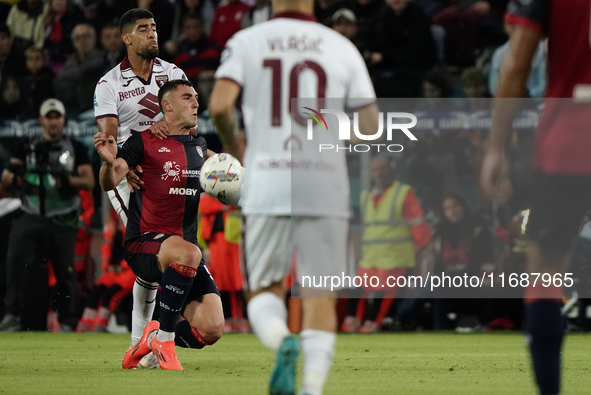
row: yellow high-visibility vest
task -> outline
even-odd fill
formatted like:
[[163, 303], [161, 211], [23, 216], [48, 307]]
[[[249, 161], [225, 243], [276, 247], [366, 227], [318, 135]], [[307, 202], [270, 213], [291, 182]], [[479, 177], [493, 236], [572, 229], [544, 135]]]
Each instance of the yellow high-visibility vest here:
[[242, 219], [241, 210], [233, 210], [225, 215], [224, 228], [224, 235], [227, 242], [235, 244], [240, 244], [242, 237]]
[[360, 198], [364, 229], [362, 237], [362, 246], [363, 258], [358, 266], [365, 268], [392, 269], [397, 268], [410, 268], [415, 266], [415, 256], [411, 228], [404, 217], [402, 211], [403, 205], [407, 195], [412, 186], [396, 181], [385, 191], [376, 208], [373, 201], [370, 191], [363, 191]]

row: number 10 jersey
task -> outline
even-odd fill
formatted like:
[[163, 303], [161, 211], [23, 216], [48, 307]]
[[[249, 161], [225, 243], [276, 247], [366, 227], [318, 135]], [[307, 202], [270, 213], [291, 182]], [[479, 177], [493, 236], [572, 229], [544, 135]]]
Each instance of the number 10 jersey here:
[[[339, 110], [352, 110], [375, 102], [375, 92], [363, 59], [355, 46], [342, 35], [316, 22], [313, 17], [295, 12], [275, 14], [273, 19], [236, 33], [228, 42], [222, 57], [222, 63], [216, 73], [216, 79], [230, 79], [242, 87], [242, 106], [247, 142], [244, 160], [243, 210], [244, 214], [323, 216], [349, 218], [349, 184], [344, 151], [319, 151], [320, 143], [344, 146], [349, 142], [338, 140], [338, 129], [336, 115], [323, 114], [324, 120], [313, 114], [327, 108]], [[307, 123], [315, 117], [321, 122], [323, 129], [314, 121], [310, 136]], [[294, 98], [312, 99], [301, 102], [315, 104], [298, 105]]]

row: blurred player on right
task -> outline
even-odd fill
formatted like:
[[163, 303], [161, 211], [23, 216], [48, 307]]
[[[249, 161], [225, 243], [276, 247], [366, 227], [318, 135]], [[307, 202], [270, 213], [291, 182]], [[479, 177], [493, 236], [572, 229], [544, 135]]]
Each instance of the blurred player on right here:
[[[509, 52], [502, 68], [494, 107], [490, 139], [482, 170], [482, 186], [492, 197], [503, 197], [496, 185], [509, 180], [509, 166], [503, 152], [504, 139], [511, 127], [517, 107], [511, 98], [526, 97], [526, 83], [531, 67], [531, 61], [541, 38], [548, 35], [548, 86], [544, 111], [537, 130], [534, 154], [534, 175], [530, 215], [528, 224], [529, 272], [563, 275], [567, 267], [573, 239], [591, 202], [591, 157], [589, 153], [591, 134], [588, 130], [591, 118], [588, 104], [591, 98], [591, 54], [590, 31], [591, 1], [585, 0], [513, 0], [509, 5], [505, 21], [515, 26], [515, 32], [511, 35]], [[564, 330], [564, 323], [561, 313], [562, 287], [552, 283], [550, 287], [530, 286], [525, 290], [526, 316], [526, 332], [536, 381], [540, 394], [560, 394], [560, 356]]]
[[[347, 265], [346, 249], [349, 226], [349, 183], [344, 152], [332, 153], [318, 152], [318, 145], [304, 153], [311, 143], [306, 138], [305, 122], [298, 124], [299, 108], [290, 112], [291, 98], [310, 98], [316, 101], [320, 112], [324, 98], [339, 98], [341, 110], [346, 107], [358, 113], [362, 130], [374, 133], [378, 128], [378, 114], [374, 90], [363, 59], [352, 43], [341, 35], [318, 23], [313, 16], [313, 0], [273, 0], [274, 19], [239, 32], [228, 41], [216, 79], [209, 106], [210, 113], [227, 150], [240, 159], [239, 146], [236, 139], [233, 108], [241, 92], [247, 144], [244, 156], [245, 180], [243, 195], [245, 262], [249, 291], [248, 316], [255, 333], [262, 343], [278, 355], [270, 384], [270, 394], [293, 394], [295, 390], [295, 365], [301, 343], [288, 330], [283, 280], [290, 271], [292, 260], [292, 248], [296, 254], [297, 278], [344, 273]], [[304, 355], [304, 368], [302, 394], [320, 395], [332, 363], [336, 339], [337, 322], [334, 293], [325, 289], [307, 289], [313, 296], [302, 297], [303, 317], [300, 337]], [[337, 130], [331, 128], [331, 132], [318, 130], [318, 138], [328, 139], [334, 144], [345, 144], [337, 138]], [[311, 170], [307, 170], [309, 163], [322, 165]], [[295, 180], [299, 177], [306, 185], [299, 185]], [[307, 155], [305, 160], [298, 159], [298, 155]]]

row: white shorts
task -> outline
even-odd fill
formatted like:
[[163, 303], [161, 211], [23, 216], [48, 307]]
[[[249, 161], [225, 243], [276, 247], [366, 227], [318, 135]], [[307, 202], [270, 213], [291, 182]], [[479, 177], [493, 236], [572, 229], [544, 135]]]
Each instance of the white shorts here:
[[125, 176], [122, 181], [117, 185], [115, 189], [107, 192], [107, 194], [111, 203], [112, 207], [116, 210], [117, 214], [122, 221], [126, 227], [128, 220], [127, 211], [129, 207], [130, 192], [127, 181]]
[[[302, 284], [302, 276], [333, 276], [350, 275], [355, 271], [348, 258], [347, 247], [349, 224], [347, 219], [328, 217], [287, 217], [252, 215], [246, 215], [245, 219], [244, 234], [244, 249], [245, 275], [250, 293], [282, 280], [289, 274], [292, 267], [292, 258], [295, 262], [295, 273], [297, 273], [298, 283]], [[330, 289], [330, 281], [327, 287], [313, 287], [317, 289]]]

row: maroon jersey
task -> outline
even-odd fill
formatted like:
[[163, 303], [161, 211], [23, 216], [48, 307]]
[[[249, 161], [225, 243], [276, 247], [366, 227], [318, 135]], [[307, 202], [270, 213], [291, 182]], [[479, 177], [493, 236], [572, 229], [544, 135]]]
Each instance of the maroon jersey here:
[[202, 137], [182, 136], [170, 136], [162, 141], [147, 131], [132, 135], [118, 152], [118, 157], [123, 158], [131, 169], [140, 164], [143, 171], [143, 188], [130, 196], [125, 242], [126, 246], [130, 245], [136, 238], [148, 232], [169, 234], [178, 236], [189, 242], [196, 243], [197, 227], [197, 214], [200, 194], [202, 190], [199, 181], [200, 170], [205, 160], [206, 152], [206, 143]]
[[589, 103], [591, 99], [591, 51], [590, 30], [591, 0], [514, 0], [509, 4], [506, 22], [542, 32], [548, 37], [548, 50], [547, 69], [548, 81], [546, 95], [547, 100], [537, 133], [534, 157], [534, 168], [549, 174], [568, 174], [591, 175], [591, 156], [588, 151], [591, 146], [591, 116]]

